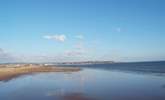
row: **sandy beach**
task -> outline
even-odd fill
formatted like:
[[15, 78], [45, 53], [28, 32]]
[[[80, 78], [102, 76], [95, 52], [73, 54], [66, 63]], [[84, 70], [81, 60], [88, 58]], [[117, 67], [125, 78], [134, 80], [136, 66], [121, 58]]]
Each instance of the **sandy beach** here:
[[40, 72], [71, 72], [80, 71], [80, 68], [70, 67], [64, 67], [50, 66], [46, 66], [32, 65], [28, 65], [30, 66], [26, 66], [14, 67], [15, 66], [11, 67], [0, 67], [0, 81], [7, 80], [9, 80], [13, 78], [17, 77], [21, 75], [30, 74]]

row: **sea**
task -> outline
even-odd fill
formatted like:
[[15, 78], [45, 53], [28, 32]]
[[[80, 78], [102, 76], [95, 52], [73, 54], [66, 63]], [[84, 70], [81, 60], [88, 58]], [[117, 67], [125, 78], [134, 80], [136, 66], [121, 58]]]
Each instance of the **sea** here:
[[83, 70], [75, 72], [57, 72], [39, 73], [24, 75], [8, 80], [0, 81], [0, 100], [165, 100], [165, 61], [158, 61], [156, 62], [141, 62], [121, 63], [101, 64], [97, 64], [75, 65], [64, 65], [66, 67], [70, 66], [75, 67], [79, 67]]

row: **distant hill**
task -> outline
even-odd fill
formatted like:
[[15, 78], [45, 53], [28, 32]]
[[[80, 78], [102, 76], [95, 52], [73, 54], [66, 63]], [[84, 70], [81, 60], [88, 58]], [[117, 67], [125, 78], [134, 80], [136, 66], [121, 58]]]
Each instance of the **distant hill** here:
[[73, 65], [79, 64], [77, 65], [82, 64], [80, 65], [89, 64], [105, 64], [116, 63], [113, 61], [84, 61], [80, 62], [60, 62], [55, 64], [65, 64], [63, 65], [71, 64], [75, 64]]

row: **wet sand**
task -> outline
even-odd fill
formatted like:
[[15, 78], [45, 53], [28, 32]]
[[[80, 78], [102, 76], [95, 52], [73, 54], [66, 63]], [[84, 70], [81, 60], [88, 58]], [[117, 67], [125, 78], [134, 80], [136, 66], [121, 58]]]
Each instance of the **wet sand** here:
[[64, 67], [48, 66], [39, 66], [35, 65], [33, 66], [28, 66], [24, 67], [26, 66], [20, 67], [0, 67], [0, 81], [7, 80], [9, 80], [13, 78], [17, 77], [21, 75], [30, 74], [40, 72], [73, 72], [82, 70], [80, 68], [70, 67]]
[[66, 95], [62, 98], [65, 100], [94, 100], [94, 99], [86, 96], [80, 93], [73, 93], [75, 94]]

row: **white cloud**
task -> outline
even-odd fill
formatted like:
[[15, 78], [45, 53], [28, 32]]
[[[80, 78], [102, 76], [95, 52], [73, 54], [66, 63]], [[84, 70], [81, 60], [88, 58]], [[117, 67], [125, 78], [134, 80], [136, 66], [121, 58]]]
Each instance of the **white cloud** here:
[[85, 49], [83, 42], [81, 42], [77, 43], [74, 47], [73, 49], [72, 47], [72, 49], [65, 52], [65, 55], [68, 56], [72, 57], [73, 56], [78, 56], [76, 57], [80, 56], [78, 57], [84, 56], [87, 52], [88, 51], [86, 47]]
[[63, 35], [47, 35], [43, 37], [46, 39], [53, 40], [61, 42], [64, 42], [66, 40], [66, 36], [62, 34]]
[[81, 50], [85, 48], [83, 42], [81, 42], [77, 43], [74, 47], [76, 48], [74, 49], [78, 49]]
[[84, 36], [82, 35], [78, 35], [76, 36], [75, 37], [75, 38], [80, 39], [84, 39]]
[[66, 51], [65, 54], [67, 56], [72, 56], [70, 57], [75, 56], [80, 56], [84, 54], [84, 52], [82, 51], [76, 50], [72, 50], [70, 51]]

